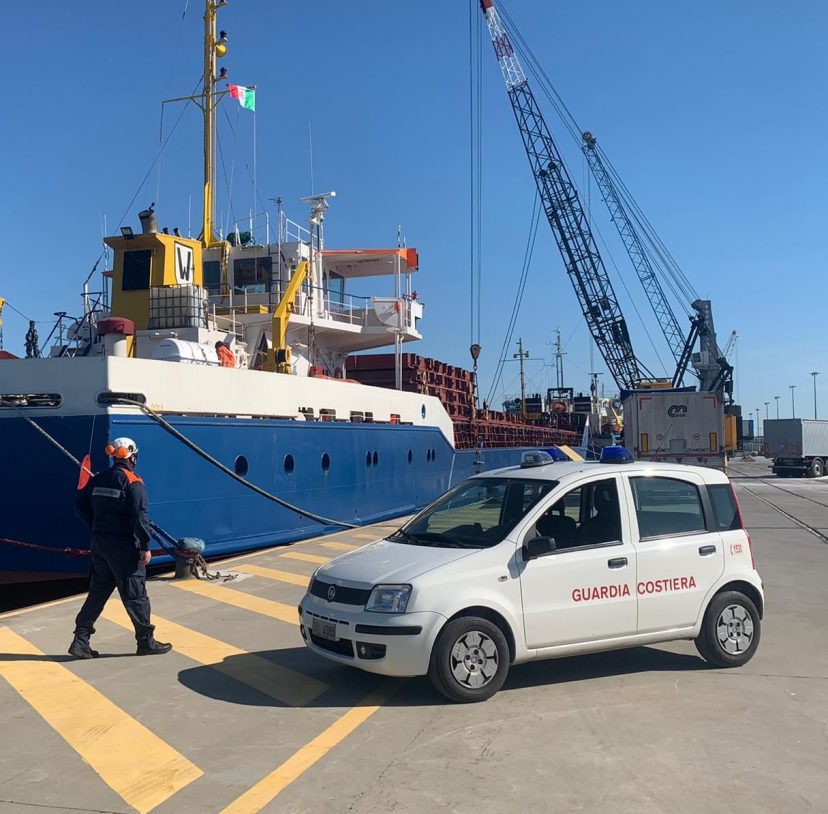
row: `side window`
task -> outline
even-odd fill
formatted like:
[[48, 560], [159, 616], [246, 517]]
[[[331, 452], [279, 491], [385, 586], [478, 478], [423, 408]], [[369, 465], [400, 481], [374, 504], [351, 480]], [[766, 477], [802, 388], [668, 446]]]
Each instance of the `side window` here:
[[718, 530], [726, 531], [744, 528], [739, 512], [731, 484], [714, 484], [708, 486], [707, 489], [713, 509], [714, 521]]
[[554, 538], [557, 549], [568, 549], [591, 545], [621, 541], [621, 532], [619, 503], [615, 478], [611, 478], [585, 484], [567, 493], [542, 515], [536, 523], [536, 529], [539, 535]]
[[630, 479], [638, 522], [640, 537], [645, 538], [701, 532], [707, 530], [699, 490], [695, 485], [678, 479], [659, 477], [641, 477]]

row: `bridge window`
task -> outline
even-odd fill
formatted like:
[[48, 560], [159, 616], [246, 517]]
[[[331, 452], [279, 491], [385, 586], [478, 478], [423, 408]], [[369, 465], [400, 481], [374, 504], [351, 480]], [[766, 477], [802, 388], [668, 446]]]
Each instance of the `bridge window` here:
[[209, 261], [204, 261], [203, 266], [203, 285], [210, 294], [217, 295], [221, 293], [221, 268], [220, 261], [214, 260]]
[[272, 258], [267, 255], [260, 257], [245, 257], [234, 260], [233, 267], [233, 284], [235, 293], [267, 293], [270, 281], [272, 268]]
[[150, 275], [152, 250], [134, 250], [124, 252], [123, 261], [122, 291], [136, 290], [147, 290], [150, 286]]

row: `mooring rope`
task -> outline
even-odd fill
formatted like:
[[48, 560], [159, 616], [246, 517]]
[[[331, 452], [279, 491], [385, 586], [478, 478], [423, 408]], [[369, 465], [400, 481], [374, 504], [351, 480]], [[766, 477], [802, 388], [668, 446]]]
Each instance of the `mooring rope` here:
[[346, 528], [359, 528], [358, 525], [328, 518], [303, 509], [288, 502], [254, 484], [227, 467], [204, 450], [170, 424], [164, 418], [141, 402], [123, 397], [119, 397], [112, 402], [118, 404], [122, 403], [137, 407], [146, 415], [154, 420], [164, 429], [204, 459], [238, 482], [265, 498], [272, 501], [289, 510], [323, 525], [328, 525]]

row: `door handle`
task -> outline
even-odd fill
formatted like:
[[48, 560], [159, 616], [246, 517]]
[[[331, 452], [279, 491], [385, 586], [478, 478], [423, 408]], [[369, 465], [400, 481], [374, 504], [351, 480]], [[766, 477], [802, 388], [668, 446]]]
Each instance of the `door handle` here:
[[608, 560], [608, 567], [611, 569], [616, 569], [625, 567], [628, 563], [627, 557], [620, 557]]
[[716, 553], [716, 545], [707, 545], [699, 547], [698, 552], [700, 556], [710, 556]]

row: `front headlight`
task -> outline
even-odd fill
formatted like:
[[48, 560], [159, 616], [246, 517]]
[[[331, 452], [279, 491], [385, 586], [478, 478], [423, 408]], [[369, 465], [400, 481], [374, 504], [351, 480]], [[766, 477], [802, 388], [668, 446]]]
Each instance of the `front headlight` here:
[[365, 607], [367, 611], [390, 613], [405, 613], [411, 592], [411, 585], [404, 584], [402, 585], [378, 585], [373, 588]]

